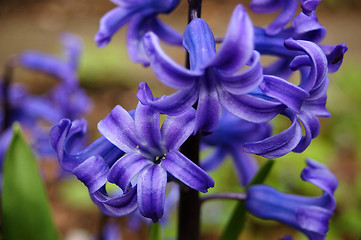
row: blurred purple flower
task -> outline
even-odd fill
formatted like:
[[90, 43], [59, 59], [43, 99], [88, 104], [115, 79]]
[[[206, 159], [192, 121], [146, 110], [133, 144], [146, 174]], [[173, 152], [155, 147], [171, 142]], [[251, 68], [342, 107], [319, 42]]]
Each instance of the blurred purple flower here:
[[[137, 96], [143, 104], [151, 105], [162, 113], [170, 115], [176, 115], [188, 109], [198, 101], [196, 117], [196, 125], [194, 131], [212, 132], [216, 127], [219, 119], [221, 105], [232, 114], [251, 122], [264, 122], [270, 120], [284, 109], [284, 105], [278, 102], [270, 101], [248, 94], [260, 84], [263, 77], [262, 68], [259, 62], [259, 53], [253, 50], [253, 29], [252, 24], [244, 8], [239, 4], [233, 12], [228, 29], [222, 44], [216, 54], [214, 37], [206, 22], [199, 18], [194, 19], [186, 28], [183, 38], [183, 44], [190, 56], [190, 70], [182, 67], [167, 56], [162, 50], [155, 35], [150, 33], [145, 36], [144, 43], [154, 72], [163, 83], [173, 88], [181, 90], [169, 96], [165, 96], [159, 99], [154, 98], [146, 84], [141, 85]], [[247, 65], [250, 67], [240, 73], [236, 72]]]
[[324, 191], [323, 195], [319, 197], [308, 197], [282, 193], [266, 185], [254, 185], [248, 188], [247, 196], [245, 203], [246, 209], [252, 214], [260, 218], [276, 220], [299, 230], [312, 240], [320, 240], [324, 239], [328, 230], [328, 224], [335, 208], [336, 202], [333, 194], [337, 187], [338, 182], [335, 176], [323, 165], [312, 160], [308, 159], [307, 165], [301, 174], [301, 178], [305, 181], [310, 182], [319, 187]]
[[179, 0], [145, 0], [140, 1], [112, 0], [113, 3], [118, 5], [118, 7], [113, 9], [103, 16], [100, 22], [100, 26], [99, 30], [95, 36], [94, 41], [97, 43], [98, 47], [103, 47], [108, 44], [115, 33], [126, 24], [129, 23], [127, 35], [127, 46], [129, 55], [132, 61], [141, 63], [145, 65], [149, 65], [148, 59], [144, 51], [142, 40], [145, 33], [151, 31], [155, 33], [164, 41], [170, 44], [175, 44], [180, 45], [182, 38], [180, 34], [157, 18], [158, 13], [169, 13], [179, 4]]
[[255, 159], [251, 155], [244, 152], [243, 149], [243, 145], [248, 142], [252, 142], [262, 140], [270, 136], [272, 129], [268, 123], [254, 123], [248, 122], [237, 117], [224, 110], [223, 110], [217, 127], [212, 134], [201, 137], [202, 147], [212, 147], [215, 149], [206, 158], [202, 160], [200, 166], [206, 171], [210, 171], [218, 167], [226, 157], [228, 154], [231, 155], [240, 184], [244, 186], [248, 184], [258, 169], [258, 165]]

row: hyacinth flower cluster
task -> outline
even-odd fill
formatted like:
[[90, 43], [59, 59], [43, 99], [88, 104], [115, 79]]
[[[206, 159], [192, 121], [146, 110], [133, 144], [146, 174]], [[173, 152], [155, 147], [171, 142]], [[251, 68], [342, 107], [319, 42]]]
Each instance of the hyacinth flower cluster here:
[[[240, 184], [246, 187], [245, 193], [235, 194], [237, 200], [244, 201], [247, 211], [260, 218], [277, 220], [302, 232], [310, 239], [324, 239], [328, 229], [328, 223], [335, 208], [334, 192], [337, 186], [337, 179], [326, 167], [311, 160], [307, 160], [307, 166], [302, 173], [301, 178], [321, 188], [325, 192], [319, 199], [281, 193], [271, 187], [264, 185], [248, 186], [260, 167], [252, 154], [268, 158], [277, 158], [292, 152], [303, 152], [320, 133], [320, 117], [330, 117], [326, 104], [329, 80], [328, 73], [338, 71], [347, 48], [345, 44], [331, 45], [321, 45], [327, 30], [317, 21], [316, 10], [319, 0], [252, 0], [250, 6], [253, 12], [265, 14], [280, 11], [275, 20], [266, 27], [254, 26], [245, 8], [241, 5], [235, 6], [224, 37], [216, 38], [206, 21], [200, 17], [200, 3], [194, 0], [189, 3], [189, 22], [182, 36], [157, 18], [158, 14], [171, 12], [180, 2], [152, 0], [126, 2], [121, 0], [113, 2], [119, 6], [107, 13], [100, 21], [100, 28], [94, 39], [100, 47], [106, 45], [117, 31], [128, 23], [127, 46], [130, 59], [146, 66], [150, 66], [159, 80], [166, 85], [177, 90], [174, 94], [155, 97], [147, 83], [141, 81], [137, 95], [139, 101], [135, 110], [129, 111], [117, 105], [97, 126], [102, 136], [81, 151], [76, 145], [86, 136], [86, 122], [82, 120], [72, 121], [65, 118], [52, 128], [50, 135], [51, 144], [63, 168], [77, 176], [86, 186], [94, 203], [107, 215], [117, 217], [124, 216], [136, 211], [157, 223], [164, 215], [167, 182], [174, 182], [180, 185], [181, 193], [184, 188], [205, 193], [216, 184], [207, 172], [218, 167], [228, 154], [232, 157]], [[193, 139], [192, 135], [199, 136], [202, 149], [212, 147], [214, 151], [200, 162], [185, 155], [187, 142]], [[189, 67], [183, 67], [166, 54], [158, 40], [182, 47], [187, 51]], [[270, 121], [279, 116], [284, 116], [290, 120], [290, 126], [279, 133], [273, 133]], [[277, 59], [265, 66], [259, 60], [265, 55], [273, 55]], [[108, 192], [106, 185], [111, 182], [120, 188], [114, 192]], [[166, 115], [165, 121], [160, 125], [160, 115]], [[302, 11], [296, 15], [300, 4]], [[290, 78], [297, 76], [298, 82]]]
[[[2, 89], [7, 88], [7, 94], [5, 99], [4, 91], [1, 92], [1, 99], [3, 107], [1, 114], [1, 124], [4, 128], [1, 134], [0, 139], [1, 146], [0, 153], [1, 166], [12, 137], [11, 125], [15, 122], [19, 122], [24, 130], [33, 148], [37, 154], [44, 158], [54, 157], [54, 153], [49, 142], [49, 132], [51, 127], [64, 117], [67, 117], [74, 120], [83, 117], [90, 109], [91, 105], [90, 100], [84, 91], [80, 88], [77, 73], [79, 59], [82, 52], [83, 47], [81, 39], [72, 34], [64, 33], [61, 37], [61, 42], [64, 48], [64, 56], [61, 57], [31, 50], [26, 51], [14, 56], [11, 60], [12, 68], [19, 67], [27, 70], [49, 75], [55, 78], [59, 81], [53, 88], [41, 95], [37, 95], [31, 94], [29, 89], [23, 84], [10, 82], [8, 85], [1, 81]], [[6, 111], [4, 106], [6, 101], [8, 107]]]

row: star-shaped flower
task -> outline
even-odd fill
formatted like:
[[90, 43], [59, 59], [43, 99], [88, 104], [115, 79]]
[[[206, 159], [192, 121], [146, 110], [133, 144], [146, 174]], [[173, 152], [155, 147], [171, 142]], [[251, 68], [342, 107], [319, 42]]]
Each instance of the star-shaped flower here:
[[99, 122], [98, 127], [100, 133], [108, 140], [127, 154], [116, 161], [109, 171], [108, 178], [109, 181], [116, 184], [125, 191], [131, 186], [131, 182], [138, 174], [137, 189], [137, 197], [139, 210], [142, 215], [151, 219], [155, 222], [161, 218], [164, 210], [165, 194], [167, 179], [167, 175], [170, 174], [181, 182], [196, 190], [203, 192], [207, 192], [208, 188], [213, 187], [215, 183], [210, 176], [185, 156], [177, 150], [193, 131], [194, 123], [195, 110], [192, 108], [178, 116], [168, 116], [159, 130], [159, 113], [151, 107], [139, 103], [135, 111], [134, 119], [121, 106], [116, 106], [106, 118]]

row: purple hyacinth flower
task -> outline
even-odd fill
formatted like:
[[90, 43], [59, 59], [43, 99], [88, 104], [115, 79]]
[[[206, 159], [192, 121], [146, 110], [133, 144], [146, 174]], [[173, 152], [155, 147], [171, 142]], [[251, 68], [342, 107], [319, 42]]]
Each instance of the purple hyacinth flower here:
[[[141, 87], [137, 97], [141, 102], [152, 106], [161, 112], [170, 115], [176, 115], [183, 112], [191, 107], [198, 101], [196, 117], [196, 125], [194, 131], [212, 132], [216, 127], [219, 119], [221, 106], [235, 115], [248, 121], [255, 122], [265, 122], [271, 119], [284, 109], [283, 105], [278, 102], [270, 101], [248, 94], [260, 84], [263, 77], [258, 52], [253, 50], [253, 29], [252, 24], [244, 8], [239, 4], [234, 11], [223, 42], [218, 51], [216, 52], [214, 36], [208, 25], [203, 19], [197, 18], [190, 23], [185, 30], [183, 38], [183, 44], [190, 56], [190, 69], [181, 66], [172, 60], [164, 53], [159, 44], [156, 35], [149, 33], [145, 36], [144, 43], [153, 71], [162, 82], [170, 87], [180, 90], [169, 96], [165, 96], [159, 99], [153, 98], [149, 89], [144, 83]], [[247, 65], [250, 67], [241, 72], [236, 72]]]
[[302, 14], [306, 16], [311, 16], [314, 12], [316, 10], [317, 6], [321, 0], [252, 0], [250, 4], [250, 8], [255, 12], [264, 14], [265, 13], [274, 13], [280, 11], [278, 15], [270, 25], [265, 28], [265, 32], [269, 35], [274, 35], [278, 34], [285, 29], [286, 25], [289, 23], [296, 13], [297, 11], [299, 1], [301, 2]]
[[50, 132], [50, 142], [57, 155], [60, 164], [64, 170], [73, 173], [87, 187], [92, 200], [104, 214], [115, 217], [124, 216], [134, 211], [137, 207], [137, 202], [136, 187], [129, 186], [126, 190], [110, 194], [106, 191], [105, 185], [108, 181], [107, 177], [110, 169], [113, 165], [125, 153], [103, 137], [100, 137], [83, 150], [78, 142], [82, 142], [86, 133], [86, 124], [85, 120], [71, 122], [69, 119], [64, 119], [54, 126]]
[[[326, 92], [328, 84], [327, 71], [327, 59], [323, 51], [315, 44], [308, 41], [288, 39], [285, 43], [286, 47], [291, 50], [304, 52], [304, 55], [300, 55], [294, 58], [290, 65], [292, 70], [300, 70], [301, 74], [301, 80], [299, 86], [296, 86], [283, 79], [268, 75], [265, 75], [264, 80], [260, 86], [265, 95], [275, 98], [282, 102], [288, 102], [288, 107], [282, 114], [291, 120], [291, 126], [283, 132], [263, 140], [251, 143], [247, 143], [244, 145], [246, 152], [257, 154], [269, 158], [276, 158], [284, 155], [291, 151], [298, 152], [304, 151], [310, 144], [312, 139], [316, 137], [320, 130], [320, 123], [317, 117], [329, 117], [330, 115], [326, 108]], [[298, 100], [291, 106], [292, 98]], [[306, 134], [302, 137], [302, 125]], [[292, 90], [288, 86], [292, 86]]]
[[307, 159], [307, 165], [301, 174], [301, 178], [305, 181], [310, 182], [319, 187], [324, 191], [323, 195], [319, 197], [308, 197], [282, 193], [271, 187], [266, 185], [254, 185], [248, 188], [247, 197], [245, 203], [246, 209], [252, 214], [260, 218], [276, 220], [292, 227], [300, 231], [312, 240], [324, 240], [328, 229], [328, 224], [336, 205], [336, 202], [333, 194], [337, 187], [338, 182], [335, 176], [323, 165], [312, 160]]
[[248, 184], [258, 169], [258, 165], [255, 159], [251, 155], [244, 152], [243, 147], [244, 143], [262, 140], [270, 136], [272, 129], [269, 123], [251, 123], [234, 116], [225, 110], [223, 110], [220, 120], [216, 129], [209, 135], [201, 137], [201, 143], [206, 147], [213, 147], [214, 149], [211, 154], [201, 161], [201, 166], [205, 171], [210, 171], [219, 166], [228, 154], [231, 155], [240, 184], [244, 186]]
[[138, 175], [137, 184], [137, 198], [139, 210], [143, 216], [152, 219], [155, 223], [163, 216], [167, 179], [167, 175], [170, 174], [184, 184], [196, 190], [203, 192], [207, 192], [209, 188], [214, 186], [214, 181], [209, 175], [185, 156], [177, 150], [193, 131], [194, 125], [195, 111], [192, 107], [182, 114], [177, 116], [168, 116], [159, 130], [159, 118], [160, 114], [150, 106], [139, 103], [135, 111], [134, 119], [121, 106], [116, 106], [107, 117], [99, 122], [98, 127], [99, 132], [109, 141], [126, 153], [126, 154], [115, 162], [109, 171], [108, 178], [109, 182], [116, 184], [124, 191], [129, 188], [133, 179]]
[[103, 47], [108, 44], [115, 33], [126, 24], [129, 22], [127, 36], [127, 46], [129, 55], [132, 61], [141, 63], [146, 66], [150, 64], [144, 50], [142, 40], [145, 33], [151, 31], [155, 33], [164, 41], [169, 44], [181, 45], [182, 36], [172, 28], [161, 21], [157, 17], [158, 14], [163, 13], [169, 13], [179, 4], [179, 0], [151, 0], [139, 1], [113, 0], [112, 2], [118, 5], [118, 7], [113, 9], [103, 16], [100, 22], [100, 27], [93, 40], [97, 43], [98, 47]]

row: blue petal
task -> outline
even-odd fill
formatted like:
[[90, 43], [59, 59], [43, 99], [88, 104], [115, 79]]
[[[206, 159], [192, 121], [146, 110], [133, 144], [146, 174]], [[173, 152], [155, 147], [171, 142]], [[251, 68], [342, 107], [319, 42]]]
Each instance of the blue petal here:
[[233, 73], [237, 71], [247, 64], [251, 57], [253, 52], [254, 46], [254, 38], [253, 27], [252, 23], [245, 9], [241, 5], [237, 5], [233, 12], [226, 34], [222, 43], [216, 55], [211, 61], [208, 65], [210, 67], [214, 67], [223, 72], [228, 74]]
[[299, 111], [301, 107], [304, 100], [309, 97], [309, 93], [305, 91], [301, 88], [281, 78], [269, 75], [265, 75], [263, 80], [260, 85], [260, 89], [268, 96], [272, 97], [278, 100], [284, 104], [288, 107], [296, 111]]
[[109, 169], [108, 165], [106, 163], [102, 157], [98, 156], [93, 156], [84, 161], [75, 168], [73, 169], [72, 173], [77, 176], [77, 178], [85, 184], [88, 188], [90, 193], [94, 193], [94, 192], [99, 190], [102, 186], [106, 184], [107, 180], [107, 176]]
[[174, 115], [178, 115], [183, 113], [191, 108], [197, 100], [199, 95], [199, 88], [197, 84], [188, 89], [182, 89], [177, 92], [172, 94], [168, 96], [164, 96], [158, 99], [154, 98], [149, 87], [144, 81], [139, 84], [139, 88], [137, 96], [141, 103], [145, 105], [149, 105], [158, 110], [161, 114]]
[[224, 88], [229, 92], [236, 95], [239, 95], [248, 93], [254, 89], [262, 82], [263, 76], [263, 72], [262, 67], [260, 63], [260, 54], [254, 50], [249, 69], [248, 67], [245, 71], [233, 75], [229, 75], [219, 74], [218, 78]]
[[159, 118], [160, 116], [159, 112], [152, 107], [148, 105], [143, 105], [140, 101], [136, 108], [135, 115], [134, 119], [136, 132], [139, 138], [140, 142], [140, 147], [148, 150], [153, 149], [156, 153], [161, 150], [160, 141], [161, 141], [160, 124]]
[[269, 35], [273, 35], [277, 34], [282, 31], [294, 16], [297, 10], [298, 4], [298, 0], [284, 0], [283, 3], [284, 3], [283, 7], [281, 11], [278, 15], [273, 21], [266, 29], [266, 33]]
[[[213, 131], [217, 126], [220, 114], [220, 105], [216, 88], [215, 84], [214, 73], [210, 72], [207, 77], [207, 79], [203, 79], [200, 89], [196, 114], [196, 121], [195, 125], [194, 132], [195, 133], [200, 130], [200, 131], [209, 133]], [[206, 71], [211, 71], [210, 69]]]
[[165, 120], [161, 128], [162, 142], [166, 149], [178, 149], [188, 138], [192, 134], [194, 130], [195, 120], [195, 115], [196, 111], [192, 108], [182, 114], [177, 116], [168, 116]]
[[321, 46], [321, 48], [325, 53], [327, 57], [328, 65], [328, 71], [331, 73], [336, 72], [342, 64], [344, 55], [348, 49], [345, 43], [341, 43], [343, 44], [333, 45], [325, 45]]
[[152, 68], [158, 79], [166, 85], [170, 87], [178, 89], [189, 88], [193, 86], [198, 76], [204, 75], [202, 71], [191, 71], [173, 61], [170, 57], [165, 54], [160, 45], [157, 36], [153, 33], [147, 33], [144, 38], [144, 45], [145, 49], [150, 61]]
[[184, 32], [183, 37], [183, 44], [184, 48], [188, 51], [189, 55], [190, 65], [190, 69], [194, 71], [203, 71], [207, 67], [209, 62], [215, 55], [216, 50], [215, 49], [215, 40], [212, 32], [205, 20], [199, 18], [195, 18], [189, 23]]
[[249, 143], [244, 144], [244, 149], [245, 147], [246, 152], [255, 154], [260, 155], [267, 158], [275, 158], [280, 157], [288, 153], [294, 149], [298, 145], [301, 140], [302, 136], [302, 126], [298, 123], [296, 114], [290, 111], [286, 111], [286, 116], [289, 117], [292, 123], [290, 127], [282, 132], [270, 137], [260, 141]]
[[138, 180], [138, 189], [137, 194], [139, 209], [140, 213], [145, 217], [150, 218], [155, 222], [156, 222], [163, 216], [165, 200], [167, 179], [167, 173], [159, 164], [154, 164], [141, 171]]
[[[311, 68], [309, 74], [306, 78], [301, 80], [300, 87], [306, 90], [306, 91], [310, 91], [312, 88], [316, 88], [322, 84], [326, 77], [327, 73], [327, 59], [323, 51], [314, 43], [308, 41], [288, 39], [285, 41], [285, 45], [288, 49], [302, 51], [306, 53], [309, 57], [310, 64], [309, 64]], [[292, 63], [290, 67], [292, 68]]]
[[125, 109], [118, 105], [108, 114], [108, 115], [105, 119], [101, 120], [98, 124], [98, 129], [101, 134], [120, 149], [127, 153], [135, 151], [134, 150], [139, 145], [139, 141], [136, 134], [135, 124], [133, 119]]
[[292, 24], [293, 30], [294, 28], [295, 37], [299, 39], [303, 39], [308, 40], [314, 42], [320, 42], [326, 36], [327, 32], [326, 28], [324, 27], [319, 23], [315, 13], [314, 13], [310, 16], [305, 15], [304, 13], [300, 13], [293, 21]]
[[162, 161], [161, 165], [165, 169], [176, 178], [182, 182], [186, 185], [196, 190], [200, 191], [204, 193], [207, 192], [209, 187], [214, 187], [214, 182], [212, 178], [204, 171], [198, 166], [181, 153], [177, 151], [170, 151]]
[[309, 15], [314, 11], [315, 11], [318, 5], [321, 1], [322, 0], [300, 0], [303, 13], [307, 15]]
[[94, 41], [97, 43], [98, 47], [103, 47], [109, 43], [113, 35], [130, 20], [131, 16], [137, 11], [139, 7], [135, 6], [131, 6], [133, 7], [118, 7], [113, 9], [107, 13], [101, 18], [100, 23], [99, 31], [97, 33], [94, 38]]
[[108, 178], [109, 182], [114, 183], [120, 187], [123, 191], [127, 190], [132, 179], [144, 168], [152, 163], [150, 160], [139, 154], [135, 153], [129, 153], [131, 154], [127, 154], [122, 157], [116, 162], [114, 164], [109, 171], [109, 173]]
[[239, 96], [231, 94], [223, 90], [223, 89], [217, 88], [220, 103], [226, 110], [230, 112], [236, 116], [248, 121], [257, 123], [269, 121], [285, 109], [284, 105], [278, 102], [269, 101], [264, 99], [258, 98], [251, 95], [243, 95]]
[[317, 117], [311, 113], [309, 113], [302, 111], [299, 115], [298, 113], [298, 118], [302, 123], [304, 127], [305, 131], [305, 137], [304, 135], [298, 145], [293, 151], [299, 153], [304, 151], [310, 144], [312, 139], [317, 137], [320, 131], [320, 123]]
[[200, 166], [203, 170], [207, 171], [211, 171], [217, 168], [223, 161], [226, 156], [227, 152], [223, 147], [217, 147], [211, 154], [201, 161]]
[[129, 214], [134, 211], [137, 207], [137, 187], [133, 188], [129, 191], [126, 192], [119, 195], [109, 197], [104, 187], [94, 193], [90, 194], [92, 200], [99, 208], [103, 213], [109, 216], [114, 217], [121, 217]]

